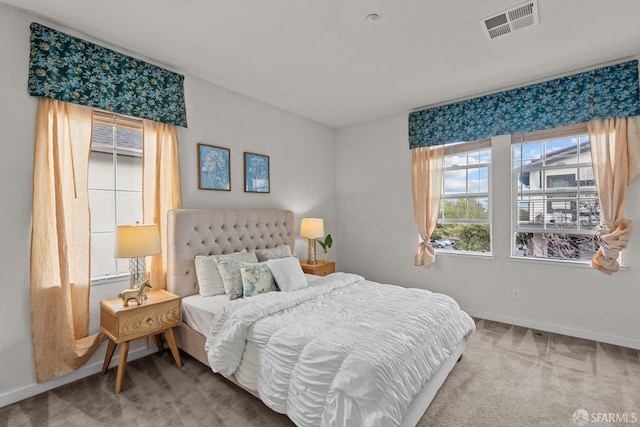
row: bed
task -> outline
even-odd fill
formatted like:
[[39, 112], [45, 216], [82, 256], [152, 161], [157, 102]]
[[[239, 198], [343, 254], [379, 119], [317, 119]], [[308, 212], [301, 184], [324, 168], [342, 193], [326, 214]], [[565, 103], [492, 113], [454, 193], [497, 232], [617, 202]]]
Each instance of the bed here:
[[461, 356], [467, 339], [475, 328], [473, 321], [450, 297], [422, 290], [377, 283], [350, 273], [335, 273], [322, 278], [295, 272], [300, 289], [290, 292], [271, 292], [257, 296], [232, 300], [226, 295], [200, 296], [194, 261], [197, 257], [288, 247], [295, 254], [295, 218], [292, 211], [275, 209], [177, 209], [168, 213], [167, 289], [183, 298], [183, 325], [175, 332], [177, 344], [182, 350], [260, 399], [274, 411], [286, 414], [299, 426], [322, 425], [348, 426], [355, 425], [388, 425], [415, 426]]

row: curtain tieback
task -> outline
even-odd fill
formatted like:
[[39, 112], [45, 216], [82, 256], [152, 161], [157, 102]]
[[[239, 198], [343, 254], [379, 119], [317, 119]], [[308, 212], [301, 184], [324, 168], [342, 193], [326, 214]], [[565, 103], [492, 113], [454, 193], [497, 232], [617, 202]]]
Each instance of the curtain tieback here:
[[421, 241], [418, 245], [416, 249], [415, 265], [419, 267], [421, 265], [428, 269], [434, 262], [435, 264], [436, 256], [435, 250], [428, 239], [426, 239]]
[[603, 222], [598, 228], [596, 232], [596, 237], [600, 245], [598, 250], [592, 261], [592, 266], [596, 269], [609, 275], [619, 270], [619, 266], [617, 259], [620, 251], [626, 248], [632, 232], [632, 226], [631, 221], [627, 219], [623, 219], [617, 226], [607, 222]]

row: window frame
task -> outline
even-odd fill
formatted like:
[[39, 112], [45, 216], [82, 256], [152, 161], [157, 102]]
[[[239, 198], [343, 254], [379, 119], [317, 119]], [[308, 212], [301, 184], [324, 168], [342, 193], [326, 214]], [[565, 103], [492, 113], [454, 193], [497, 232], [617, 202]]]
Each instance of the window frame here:
[[[113, 186], [108, 190], [87, 185], [87, 191], [111, 191], [114, 195], [114, 230], [119, 225], [117, 220], [118, 216], [118, 193], [140, 193], [141, 199], [141, 209], [143, 188], [139, 190], [128, 188], [119, 188], [118, 183], [118, 164], [117, 160], [120, 156], [133, 157], [144, 159], [144, 151], [142, 146], [140, 150], [131, 149], [122, 147], [116, 149], [115, 132], [114, 134], [113, 145], [109, 148], [101, 146], [93, 147], [93, 131], [92, 134], [90, 153], [94, 152], [108, 154], [112, 155], [113, 181]], [[133, 130], [141, 133], [142, 141], [143, 146], [144, 140], [143, 120], [97, 109], [93, 109], [92, 122], [92, 131], [96, 124]], [[90, 281], [91, 286], [121, 281], [129, 277], [128, 260], [126, 271], [118, 271], [118, 261], [114, 256], [115, 273], [98, 276], [94, 276], [92, 271]], [[91, 228], [90, 233], [92, 240], [94, 235], [109, 233], [109, 231], [95, 231]], [[92, 245], [91, 252], [91, 258], [93, 259], [94, 254]], [[91, 168], [91, 158], [88, 158], [89, 166]], [[139, 171], [142, 175], [142, 163]], [[88, 207], [91, 209], [91, 202]]]
[[[580, 199], [580, 195], [595, 196], [596, 203], [599, 204], [598, 191], [594, 181], [591, 186], [582, 184], [584, 180], [578, 175], [585, 167], [592, 167], [591, 154], [588, 161], [581, 161], [582, 152], [576, 151], [576, 162], [568, 165], [542, 165], [535, 170], [544, 180], [542, 188], [528, 194], [533, 195], [539, 194], [543, 199], [544, 213], [548, 212], [553, 203], [565, 203], [565, 208], [552, 210], [566, 211], [566, 204], [570, 202], [569, 212], [562, 213], [567, 215], [577, 211], [576, 228], [557, 228], [547, 227], [545, 215], [543, 215], [543, 229], [520, 226], [520, 212], [521, 204], [533, 202], [518, 199], [522, 194], [519, 183], [518, 174], [523, 170], [515, 167], [516, 161], [514, 153], [514, 146], [527, 143], [539, 143], [544, 144], [550, 141], [585, 136], [589, 137], [587, 122], [569, 126], [533, 132], [516, 134], [511, 135], [510, 156], [511, 182], [511, 201], [510, 205], [511, 215], [510, 241], [509, 246], [510, 258], [535, 262], [548, 262], [582, 266], [590, 264], [591, 259], [565, 259], [553, 257], [528, 256], [516, 253], [518, 233], [550, 234], [584, 236], [595, 235], [597, 228], [583, 229], [580, 219], [580, 210], [577, 205]], [[545, 174], [549, 171], [569, 168], [576, 168], [572, 181], [575, 185], [568, 187], [557, 187], [549, 186], [551, 176]], [[575, 200], [551, 200], [546, 196], [550, 195], [575, 195]], [[577, 142], [578, 151], [582, 142]]]
[[[454, 250], [445, 250], [434, 247], [438, 254], [489, 257], [493, 256], [494, 247], [493, 244], [493, 228], [492, 219], [493, 215], [492, 196], [493, 150], [491, 137], [486, 139], [462, 142], [450, 144], [446, 144], [444, 148], [443, 169], [443, 175], [440, 206], [437, 223], [436, 227], [440, 225], [453, 224], [487, 224], [489, 227], [489, 238], [490, 248], [488, 252], [482, 252], [456, 249]], [[446, 199], [463, 199], [467, 201], [480, 198], [486, 198], [488, 214], [486, 219], [469, 219], [468, 203], [466, 203], [467, 212], [466, 213], [467, 218], [461, 219], [450, 219], [444, 218], [444, 204]], [[459, 154], [468, 154], [479, 151], [489, 150], [491, 154], [491, 160], [489, 163], [467, 164], [463, 166], [444, 167], [445, 157]], [[444, 176], [446, 171], [454, 171], [457, 170], [466, 170], [465, 192], [445, 194], [445, 180]], [[479, 170], [485, 166], [487, 169], [487, 192], [469, 192], [469, 170], [475, 169]]]

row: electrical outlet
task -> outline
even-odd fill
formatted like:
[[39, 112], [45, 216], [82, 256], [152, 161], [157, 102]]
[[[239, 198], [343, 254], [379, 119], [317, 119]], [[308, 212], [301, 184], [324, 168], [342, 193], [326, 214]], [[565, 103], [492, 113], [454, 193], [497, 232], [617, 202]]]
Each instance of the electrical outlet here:
[[520, 294], [520, 290], [516, 288], [513, 288], [512, 291], [512, 299], [518, 301], [519, 301], [521, 296]]

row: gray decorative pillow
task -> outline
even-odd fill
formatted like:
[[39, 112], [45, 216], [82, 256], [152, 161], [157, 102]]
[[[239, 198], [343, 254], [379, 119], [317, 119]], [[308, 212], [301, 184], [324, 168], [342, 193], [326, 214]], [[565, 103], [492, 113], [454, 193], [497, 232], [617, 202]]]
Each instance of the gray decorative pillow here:
[[290, 246], [288, 245], [280, 245], [282, 246], [277, 246], [273, 248], [265, 249], [256, 249], [255, 252], [257, 258], [259, 262], [263, 262], [271, 259], [282, 258], [292, 256]]
[[240, 262], [257, 263], [258, 261], [254, 252], [249, 252], [247, 253], [234, 253], [232, 257], [228, 257], [216, 259], [216, 263], [224, 284], [225, 292], [230, 299], [236, 299], [242, 297], [243, 293], [243, 289], [241, 273], [239, 265]]
[[239, 265], [241, 273], [244, 297], [249, 297], [260, 294], [273, 291], [277, 291], [276, 283], [270, 270], [265, 262], [253, 263], [240, 262]]

